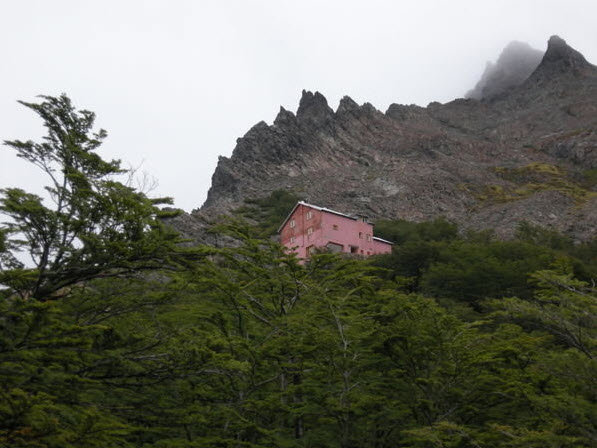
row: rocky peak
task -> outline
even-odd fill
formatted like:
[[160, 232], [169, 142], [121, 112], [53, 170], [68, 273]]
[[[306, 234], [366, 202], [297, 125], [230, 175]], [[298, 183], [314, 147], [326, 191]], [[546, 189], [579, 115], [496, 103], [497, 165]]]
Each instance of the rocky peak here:
[[547, 50], [537, 70], [538, 73], [547, 73], [552, 74], [555, 72], [567, 72], [572, 70], [574, 72], [591, 67], [582, 54], [568, 45], [564, 39], [554, 35], [549, 39]]
[[348, 96], [344, 96], [340, 101], [338, 108], [336, 113], [339, 115], [355, 112], [359, 110], [359, 105], [353, 100]]
[[494, 97], [512, 88], [521, 84], [530, 76], [540, 63], [544, 53], [531, 47], [526, 43], [517, 41], [513, 41], [506, 46], [495, 63], [488, 62], [484, 72], [481, 78], [474, 88], [465, 95], [466, 98], [478, 99], [485, 99]]
[[[270, 128], [265, 121], [260, 121], [251, 128], [249, 130], [243, 137], [237, 139], [235, 147], [232, 154], [232, 158], [236, 157], [242, 159], [250, 159], [254, 157], [255, 147], [259, 147], [259, 143], [263, 140], [264, 136], [270, 132]], [[220, 159], [230, 160], [224, 157]]]
[[301, 121], [309, 121], [315, 124], [323, 124], [335, 114], [329, 106], [325, 97], [321, 93], [317, 92], [313, 93], [309, 91], [303, 90], [296, 116]]
[[274, 126], [279, 128], [286, 129], [295, 125], [297, 120], [295, 114], [290, 111], [286, 110], [282, 105], [279, 112], [274, 121]]

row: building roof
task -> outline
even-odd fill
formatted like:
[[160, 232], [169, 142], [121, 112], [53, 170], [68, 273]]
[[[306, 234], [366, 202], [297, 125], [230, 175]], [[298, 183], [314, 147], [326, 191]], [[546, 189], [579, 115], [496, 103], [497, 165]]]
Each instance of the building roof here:
[[374, 236], [373, 239], [374, 240], [384, 243], [386, 243], [391, 245], [395, 244], [393, 242], [377, 237]]
[[282, 229], [286, 223], [298, 207], [299, 205], [303, 205], [312, 208], [316, 210], [325, 212], [333, 214], [354, 220], [358, 220], [358, 217], [345, 214], [328, 208], [322, 207], [307, 203], [303, 201], [299, 201], [291, 211], [286, 218], [279, 227], [277, 231], [279, 233]]

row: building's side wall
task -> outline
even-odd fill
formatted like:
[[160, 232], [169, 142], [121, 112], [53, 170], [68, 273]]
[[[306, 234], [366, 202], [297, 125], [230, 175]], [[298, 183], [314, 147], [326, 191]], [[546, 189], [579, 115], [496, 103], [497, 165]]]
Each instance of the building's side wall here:
[[353, 253], [364, 256], [371, 255], [375, 253], [373, 237], [373, 226], [368, 223], [330, 213], [323, 213], [322, 226], [322, 236], [325, 241], [324, 245], [331, 242], [343, 245], [343, 252], [348, 253]]
[[392, 252], [392, 244], [387, 243], [385, 242], [374, 240], [374, 250], [376, 254], [388, 254]]
[[[297, 207], [280, 232], [280, 240], [283, 245], [290, 249], [294, 249], [299, 258], [307, 258], [307, 250], [308, 246], [319, 247], [326, 244], [321, 242], [322, 226], [322, 212], [311, 208], [301, 204]], [[309, 234], [309, 228], [313, 229]], [[309, 219], [309, 212], [311, 212], [311, 216]]]

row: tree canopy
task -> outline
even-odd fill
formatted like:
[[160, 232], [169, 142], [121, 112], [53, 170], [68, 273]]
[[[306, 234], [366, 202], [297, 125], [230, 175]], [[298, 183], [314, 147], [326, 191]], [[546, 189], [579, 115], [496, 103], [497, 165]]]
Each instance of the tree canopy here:
[[[117, 160], [104, 161], [96, 152], [108, 134], [103, 130], [94, 131], [95, 114], [85, 110], [77, 110], [65, 94], [58, 97], [42, 96], [40, 103], [20, 102], [41, 118], [47, 131], [41, 142], [15, 140], [3, 142], [21, 157], [39, 168], [48, 180], [45, 198], [16, 188], [8, 188], [0, 191], [0, 210], [7, 219], [2, 229], [3, 255], [0, 276], [0, 284], [6, 284], [22, 296], [45, 300], [65, 288], [86, 280], [124, 275], [168, 266], [176, 249], [177, 235], [161, 224], [160, 217], [167, 215], [157, 205], [171, 203], [167, 198], [152, 199], [118, 180], [118, 175], [125, 173]], [[33, 268], [18, 261], [18, 252], [30, 255]]]
[[[103, 447], [300, 448], [404, 448], [593, 447], [597, 438], [596, 291], [591, 278], [595, 265], [590, 253], [595, 242], [575, 246], [562, 236], [523, 225], [518, 240], [494, 241], [489, 234], [461, 235], [454, 225], [442, 219], [426, 223], [386, 222], [381, 228], [399, 240], [392, 255], [367, 259], [320, 252], [304, 264], [268, 236], [276, 219], [296, 197], [281, 191], [248, 205], [252, 220], [224, 219], [211, 229], [231, 246], [183, 248], [176, 233], [162, 224], [161, 199], [152, 199], [118, 180], [122, 171], [117, 161], [104, 161], [96, 152], [106, 133], [93, 130], [93, 113], [75, 110], [67, 96], [23, 104], [41, 116], [49, 133], [40, 143], [12, 141], [6, 145], [42, 170], [49, 180], [45, 198], [13, 188], [1, 191], [0, 210], [6, 222], [0, 228], [0, 372], [0, 447], [63, 448]], [[21, 262], [23, 252], [31, 255], [33, 266]]]

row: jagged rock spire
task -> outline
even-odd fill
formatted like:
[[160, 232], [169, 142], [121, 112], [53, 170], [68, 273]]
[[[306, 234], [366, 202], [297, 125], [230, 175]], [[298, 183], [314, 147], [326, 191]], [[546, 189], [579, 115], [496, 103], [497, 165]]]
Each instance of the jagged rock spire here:
[[559, 71], [578, 70], [590, 66], [582, 54], [568, 45], [565, 40], [555, 35], [549, 39], [547, 50], [537, 70], [538, 71]]
[[357, 111], [359, 110], [359, 106], [353, 99], [348, 96], [344, 96], [340, 101], [336, 114], [342, 114]]
[[274, 126], [281, 128], [287, 128], [296, 124], [296, 116], [292, 112], [285, 109], [284, 107], [280, 106], [280, 110], [274, 121]]
[[309, 91], [303, 90], [302, 95], [297, 112], [297, 118], [302, 121], [311, 121], [321, 124], [334, 115], [333, 111], [329, 106], [325, 97], [321, 93], [317, 91], [313, 93]]

